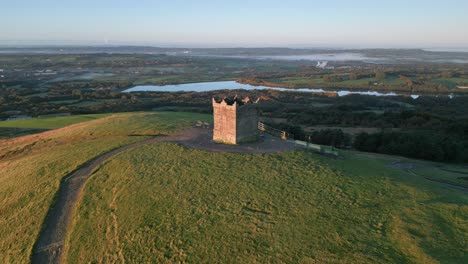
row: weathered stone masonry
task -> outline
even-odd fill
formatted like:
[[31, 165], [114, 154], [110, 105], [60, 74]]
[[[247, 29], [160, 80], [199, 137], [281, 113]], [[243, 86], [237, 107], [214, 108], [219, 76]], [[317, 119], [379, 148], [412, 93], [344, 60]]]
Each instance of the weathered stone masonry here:
[[213, 140], [216, 142], [230, 144], [237, 144], [245, 142], [252, 142], [258, 140], [258, 110], [256, 106], [256, 102], [252, 102], [248, 97], [242, 100], [236, 97], [232, 99], [225, 98], [221, 100], [212, 99], [214, 115], [214, 119]]

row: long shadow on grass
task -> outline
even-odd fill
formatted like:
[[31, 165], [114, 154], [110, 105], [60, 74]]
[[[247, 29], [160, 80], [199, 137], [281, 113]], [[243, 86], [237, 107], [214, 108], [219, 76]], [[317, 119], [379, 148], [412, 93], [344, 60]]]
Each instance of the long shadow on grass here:
[[18, 137], [32, 134], [36, 134], [44, 132], [50, 130], [50, 129], [31, 128], [27, 128], [7, 127], [0, 127], [0, 139], [6, 139]]

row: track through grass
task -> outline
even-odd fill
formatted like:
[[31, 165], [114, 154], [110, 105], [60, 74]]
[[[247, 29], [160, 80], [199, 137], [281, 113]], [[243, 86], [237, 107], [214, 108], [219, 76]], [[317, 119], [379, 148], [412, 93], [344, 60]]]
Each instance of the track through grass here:
[[148, 113], [138, 113], [120, 114], [73, 125], [39, 134], [1, 141], [0, 148], [0, 263], [23, 263], [28, 262], [31, 251], [49, 207], [54, 203], [53, 199], [62, 178], [85, 162], [112, 149], [135, 142], [140, 141], [159, 134], [166, 134], [189, 127], [196, 120], [210, 121], [211, 116], [187, 113], [152, 112]]
[[389, 166], [389, 157], [350, 152], [342, 159], [333, 159], [305, 151], [253, 155], [245, 154], [213, 153], [191, 149], [168, 143], [161, 143], [124, 152], [115, 157], [93, 175], [86, 185], [73, 230], [67, 241], [68, 249], [67, 262], [117, 262], [123, 260], [136, 263], [149, 262], [163, 263], [212, 261], [226, 263], [280, 262], [295, 263], [438, 263], [462, 263], [467, 261], [468, 207], [466, 195], [425, 180]]

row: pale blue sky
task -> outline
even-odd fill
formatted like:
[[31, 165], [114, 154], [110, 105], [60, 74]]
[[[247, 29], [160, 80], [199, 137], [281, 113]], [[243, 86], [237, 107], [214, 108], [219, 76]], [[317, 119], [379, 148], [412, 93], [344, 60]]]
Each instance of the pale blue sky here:
[[219, 47], [234, 46], [277, 46], [310, 47], [324, 46], [345, 47], [468, 47], [468, 0], [431, 1], [411, 0], [374, 1], [366, 0], [329, 0], [325, 1], [287, 0], [216, 1], [212, 0], [189, 1], [173, 0], [169, 1], [147, 0], [82, 0], [78, 1], [60, 0], [0, 0], [0, 44], [126, 44], [172, 46], [170, 45]]

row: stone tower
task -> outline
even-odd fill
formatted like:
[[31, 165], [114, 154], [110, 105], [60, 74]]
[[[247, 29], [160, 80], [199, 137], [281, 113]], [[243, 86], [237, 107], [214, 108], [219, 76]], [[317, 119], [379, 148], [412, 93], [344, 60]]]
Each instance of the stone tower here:
[[258, 140], [258, 111], [256, 103], [259, 101], [253, 102], [247, 97], [242, 99], [236, 97], [232, 98], [233, 99], [225, 98], [220, 100], [212, 99], [214, 115], [214, 119], [213, 140], [216, 142], [228, 144], [237, 144], [245, 142], [252, 142]]

